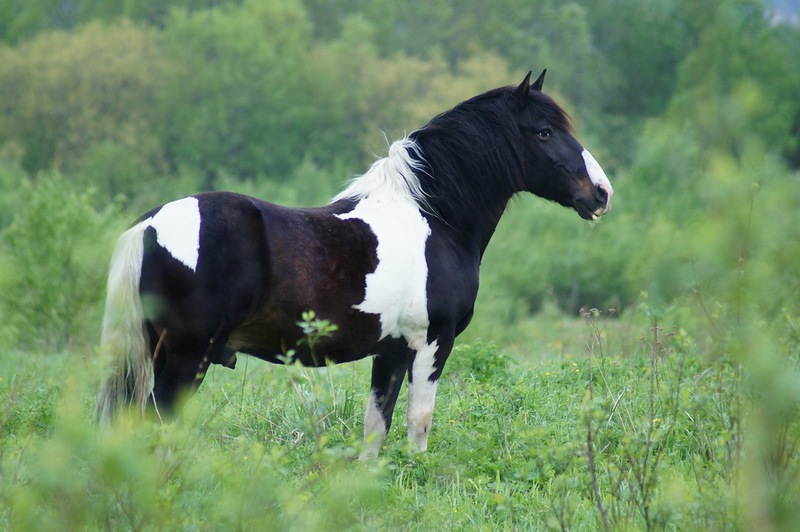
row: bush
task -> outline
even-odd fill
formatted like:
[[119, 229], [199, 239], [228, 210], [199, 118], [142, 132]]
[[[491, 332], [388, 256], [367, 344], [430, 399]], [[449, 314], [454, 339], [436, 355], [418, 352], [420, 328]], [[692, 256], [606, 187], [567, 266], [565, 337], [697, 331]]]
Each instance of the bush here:
[[111, 246], [109, 227], [118, 227], [112, 221], [113, 205], [101, 212], [92, 208], [93, 190], [77, 191], [58, 174], [42, 175], [37, 181], [24, 180], [20, 189], [21, 200], [12, 221], [2, 236], [6, 250], [0, 263], [0, 301], [5, 319], [0, 326], [0, 338], [17, 346], [62, 349], [70, 345], [84, 345], [92, 343], [98, 328], [107, 262], [106, 252]]

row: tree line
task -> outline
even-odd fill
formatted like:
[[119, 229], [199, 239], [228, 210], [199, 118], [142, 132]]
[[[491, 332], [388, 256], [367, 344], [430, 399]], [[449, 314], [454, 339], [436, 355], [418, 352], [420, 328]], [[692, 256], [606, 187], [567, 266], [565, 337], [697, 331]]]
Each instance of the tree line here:
[[[771, 21], [770, 5], [754, 0], [590, 0], [405, 2], [338, 0], [181, 0], [176, 2], [88, 0], [0, 0], [0, 231], [0, 286], [6, 286], [3, 307], [17, 318], [4, 335], [19, 340], [75, 311], [50, 300], [69, 301], [96, 315], [109, 240], [125, 222], [153, 204], [202, 190], [233, 189], [290, 204], [324, 202], [348, 176], [362, 172], [373, 158], [384, 153], [386, 142], [421, 126], [434, 115], [483, 90], [519, 81], [528, 69], [549, 68], [548, 89], [571, 112], [581, 137], [615, 182], [619, 201], [609, 221], [589, 228], [557, 210], [542, 214], [542, 208], [512, 208], [513, 232], [502, 225], [487, 260], [483, 291], [486, 324], [521, 321], [552, 298], [568, 312], [586, 305], [625, 307], [647, 291], [668, 301], [717, 276], [713, 259], [707, 265], [681, 237], [722, 223], [727, 201], [744, 206], [760, 184], [759, 201], [784, 202], [796, 195], [789, 185], [800, 165], [800, 29]], [[58, 273], [51, 269], [35, 274], [34, 262], [68, 254], [59, 271], [99, 272], [52, 286], [44, 282]], [[75, 217], [41, 234], [42, 220], [55, 210]], [[795, 236], [791, 216], [775, 222], [785, 240]], [[62, 249], [69, 233], [73, 248]], [[32, 277], [19, 284], [20, 271]], [[28, 253], [36, 245], [43, 256]]]

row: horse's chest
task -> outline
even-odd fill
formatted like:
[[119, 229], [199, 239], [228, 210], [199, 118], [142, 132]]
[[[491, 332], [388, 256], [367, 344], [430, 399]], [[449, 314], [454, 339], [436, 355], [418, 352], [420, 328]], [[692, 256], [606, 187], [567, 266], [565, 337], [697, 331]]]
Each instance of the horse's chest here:
[[381, 339], [388, 336], [412, 338], [425, 335], [428, 327], [427, 295], [426, 288], [428, 273], [425, 252], [427, 240], [430, 234], [430, 227], [415, 204], [389, 197], [371, 196], [360, 201], [352, 211], [336, 216], [342, 220], [359, 219], [367, 224], [377, 239], [377, 265], [374, 271], [365, 276], [365, 299], [353, 307], [365, 313], [378, 315], [381, 326]]

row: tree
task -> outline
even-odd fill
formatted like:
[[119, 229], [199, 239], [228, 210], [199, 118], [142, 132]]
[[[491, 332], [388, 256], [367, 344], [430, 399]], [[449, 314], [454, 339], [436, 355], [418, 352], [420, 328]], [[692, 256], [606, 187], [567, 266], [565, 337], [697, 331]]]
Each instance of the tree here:
[[168, 21], [163, 36], [163, 52], [170, 66], [165, 75], [160, 107], [164, 117], [163, 141], [174, 169], [185, 167], [199, 169], [206, 177], [206, 186], [211, 187], [220, 171], [249, 178], [259, 174], [285, 174], [303, 159], [305, 134], [316, 126], [296, 119], [297, 109], [306, 102], [300, 74], [309, 43], [310, 29], [301, 5], [291, 0], [265, 4], [246, 2], [241, 8], [227, 8], [195, 12], [175, 11]]
[[42, 33], [34, 39], [15, 48], [0, 48], [0, 134], [0, 144], [14, 143], [21, 147], [21, 164], [31, 175], [43, 170], [55, 169], [68, 173], [80, 170], [84, 159], [97, 143], [113, 143], [133, 154], [143, 169], [158, 170], [163, 162], [160, 148], [151, 132], [157, 119], [155, 94], [159, 70], [155, 36], [151, 30], [124, 21], [108, 26], [94, 22], [74, 34], [58, 31]]
[[715, 150], [740, 156], [748, 146], [757, 143], [758, 148], [766, 152], [789, 154], [798, 145], [793, 122], [800, 113], [800, 101], [795, 97], [800, 91], [800, 72], [797, 68], [797, 56], [792, 52], [799, 49], [800, 31], [782, 32], [770, 25], [760, 4], [749, 0], [729, 0], [716, 6], [712, 21], [700, 32], [698, 46], [688, 55], [678, 70], [676, 94], [667, 113], [675, 120], [685, 120], [690, 117], [699, 142], [707, 150]]
[[52, 0], [0, 0], [0, 40], [12, 43], [16, 43], [32, 36], [41, 31], [49, 29], [62, 29], [66, 30], [74, 28], [78, 22], [80, 2]]
[[405, 2], [380, 1], [370, 2], [305, 0], [317, 34], [325, 39], [333, 39], [342, 34], [349, 18], [355, 16], [362, 17], [373, 30], [373, 40], [381, 57], [393, 57], [400, 53], [421, 59], [443, 58], [449, 67], [454, 68], [462, 61], [479, 54], [494, 54], [507, 60], [513, 68], [523, 71], [539, 68], [549, 68], [559, 73], [557, 87], [576, 104], [586, 100], [597, 90], [587, 72], [591, 72], [596, 61], [592, 51], [586, 9], [578, 3], [549, 0], [532, 3], [522, 0], [503, 0], [492, 2], [480, 0], [427, 2], [420, 0]]

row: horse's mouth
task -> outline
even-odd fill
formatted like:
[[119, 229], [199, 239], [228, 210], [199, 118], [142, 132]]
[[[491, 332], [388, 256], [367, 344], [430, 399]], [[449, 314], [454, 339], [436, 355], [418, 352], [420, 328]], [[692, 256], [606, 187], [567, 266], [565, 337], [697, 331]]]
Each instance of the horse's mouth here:
[[582, 200], [576, 199], [573, 203], [574, 208], [581, 218], [588, 220], [596, 220], [606, 213], [610, 210], [610, 206], [607, 204], [601, 207], [598, 207], [594, 209], [589, 208]]

